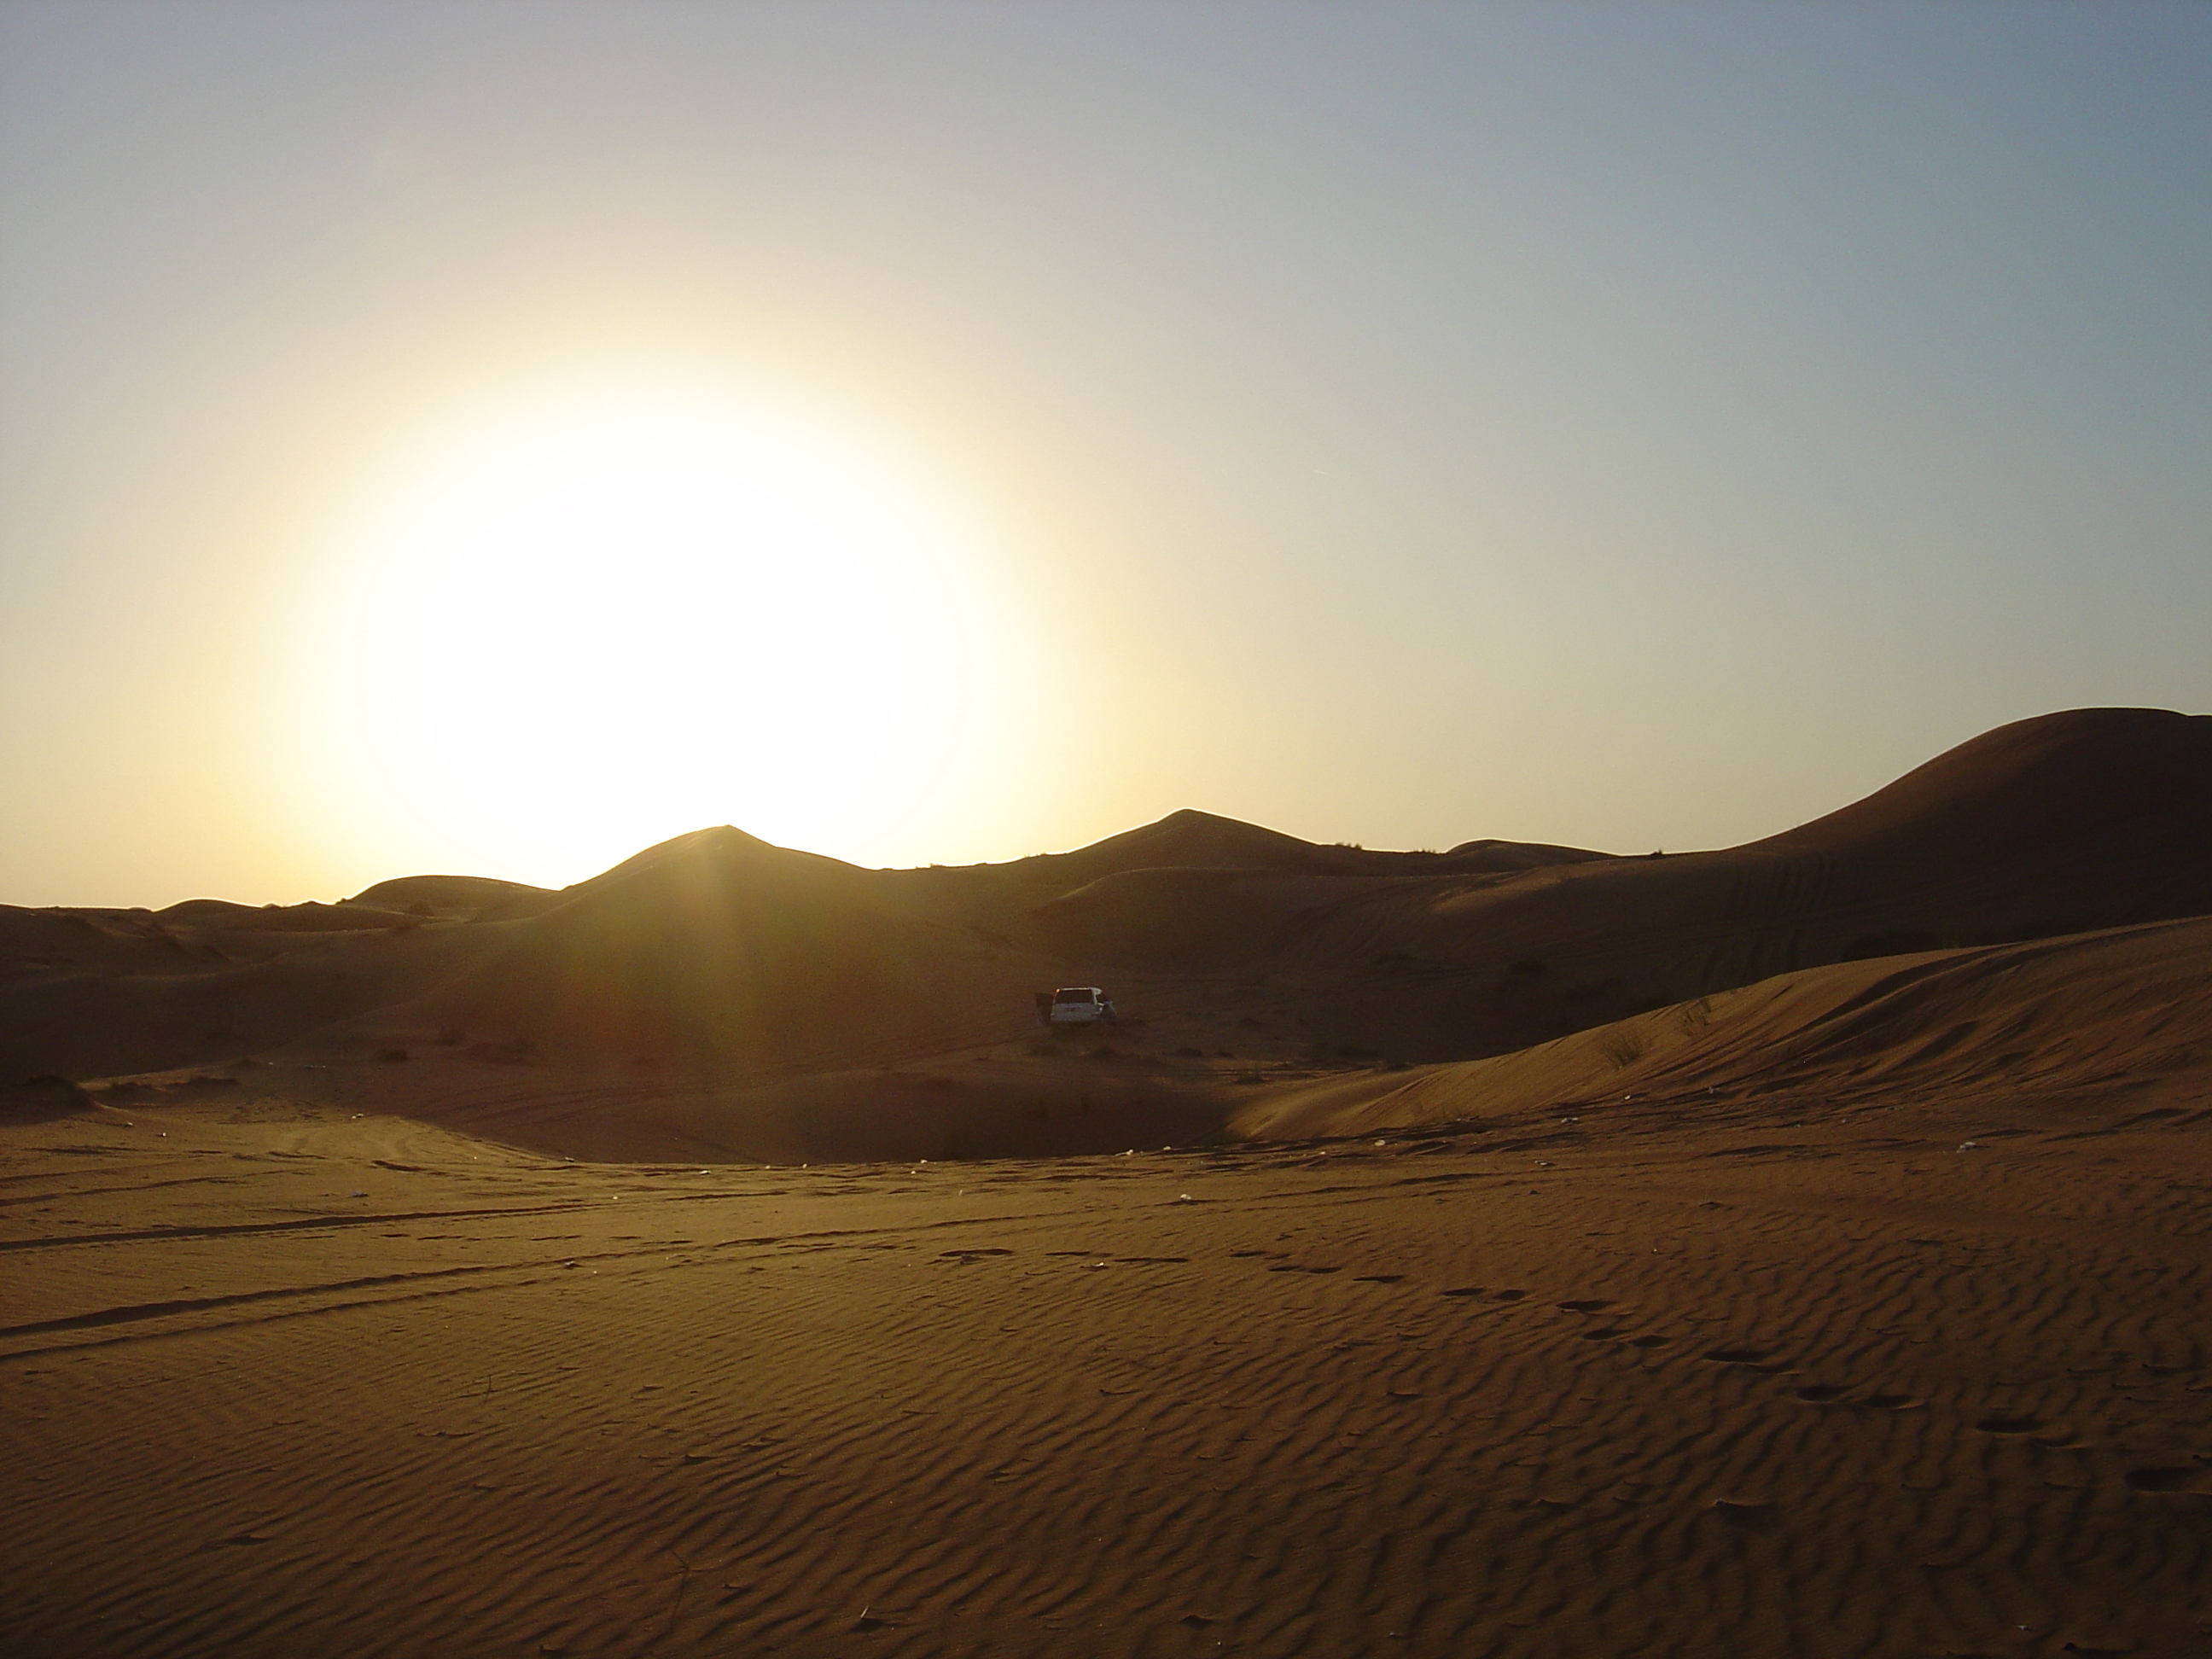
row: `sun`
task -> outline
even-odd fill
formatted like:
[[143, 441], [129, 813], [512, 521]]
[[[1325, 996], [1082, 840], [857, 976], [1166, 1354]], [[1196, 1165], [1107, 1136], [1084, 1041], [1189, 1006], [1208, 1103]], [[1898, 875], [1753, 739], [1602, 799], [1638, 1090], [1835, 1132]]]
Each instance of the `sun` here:
[[976, 787], [1013, 738], [1004, 673], [1010, 629], [978, 556], [977, 538], [898, 464], [848, 436], [737, 395], [657, 385], [537, 392], [454, 421], [416, 446], [351, 520], [319, 597], [307, 735], [340, 795], [404, 841], [510, 863], [490, 872], [572, 881], [670, 834], [728, 821], [775, 842], [867, 860], [896, 862], [900, 842]]

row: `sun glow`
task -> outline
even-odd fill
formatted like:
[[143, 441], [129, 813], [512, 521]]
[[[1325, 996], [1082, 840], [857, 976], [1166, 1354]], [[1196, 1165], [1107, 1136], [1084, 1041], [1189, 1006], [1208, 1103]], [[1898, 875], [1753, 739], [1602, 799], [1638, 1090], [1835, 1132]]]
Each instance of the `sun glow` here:
[[652, 387], [586, 392], [475, 413], [406, 460], [346, 535], [317, 636], [309, 734], [345, 804], [410, 846], [525, 879], [572, 881], [670, 834], [727, 821], [774, 841], [870, 862], [905, 861], [947, 817], [970, 814], [1018, 740], [1018, 700], [1006, 695], [1010, 629], [968, 531], [890, 461], [784, 414], [724, 396]]

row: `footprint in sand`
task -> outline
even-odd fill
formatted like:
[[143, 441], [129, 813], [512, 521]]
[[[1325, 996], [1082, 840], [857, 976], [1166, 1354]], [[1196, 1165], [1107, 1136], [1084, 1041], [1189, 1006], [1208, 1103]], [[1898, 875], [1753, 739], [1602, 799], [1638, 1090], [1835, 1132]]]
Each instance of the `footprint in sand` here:
[[1706, 1352], [1703, 1358], [1710, 1362], [1732, 1365], [1757, 1366], [1770, 1357], [1770, 1351], [1748, 1348], [1720, 1348]]
[[1669, 1345], [1674, 1339], [1661, 1335], [1648, 1334], [1632, 1339], [1628, 1346], [1641, 1349], [1653, 1349]]
[[1612, 1305], [1609, 1301], [1602, 1299], [1581, 1299], [1559, 1302], [1556, 1305], [1560, 1310], [1576, 1313], [1590, 1313], [1601, 1310]]
[[1975, 1425], [1978, 1430], [1992, 1435], [2008, 1436], [2027, 1435], [2042, 1427], [2040, 1420], [2031, 1416], [1993, 1414], [1980, 1419]]

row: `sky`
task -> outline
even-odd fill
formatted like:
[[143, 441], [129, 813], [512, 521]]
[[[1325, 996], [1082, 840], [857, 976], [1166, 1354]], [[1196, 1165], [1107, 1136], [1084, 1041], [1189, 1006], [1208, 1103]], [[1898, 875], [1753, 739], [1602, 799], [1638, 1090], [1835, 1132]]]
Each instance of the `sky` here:
[[2198, 3], [115, 3], [0, 2], [0, 897], [30, 905], [332, 899], [390, 876], [443, 870], [561, 885], [709, 823], [873, 866], [1002, 860], [1078, 845], [1189, 805], [1323, 841], [1432, 848], [1490, 836], [1636, 851], [1732, 845], [1818, 817], [1990, 726], [2073, 706], [2212, 707], [2212, 8]]

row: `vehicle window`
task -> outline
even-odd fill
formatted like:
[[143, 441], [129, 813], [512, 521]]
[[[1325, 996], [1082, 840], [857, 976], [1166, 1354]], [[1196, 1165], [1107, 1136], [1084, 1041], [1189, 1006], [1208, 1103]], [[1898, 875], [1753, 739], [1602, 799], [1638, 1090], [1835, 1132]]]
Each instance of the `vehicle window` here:
[[1054, 1001], [1058, 1004], [1088, 1004], [1093, 1000], [1093, 993], [1087, 988], [1079, 990], [1062, 990], [1055, 994]]

